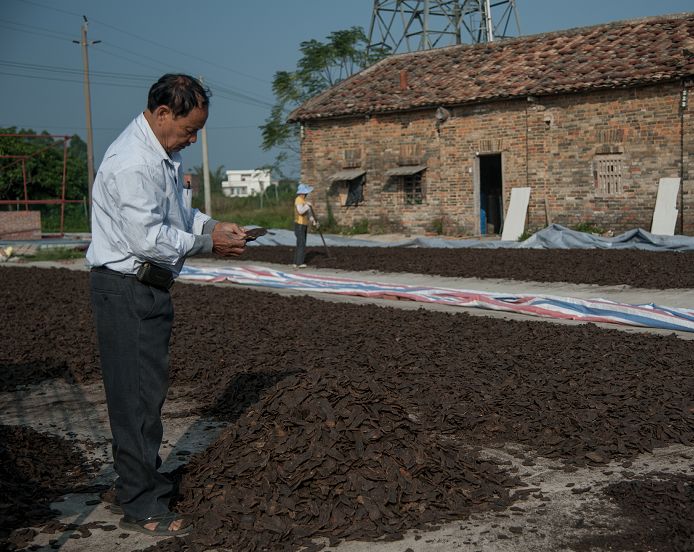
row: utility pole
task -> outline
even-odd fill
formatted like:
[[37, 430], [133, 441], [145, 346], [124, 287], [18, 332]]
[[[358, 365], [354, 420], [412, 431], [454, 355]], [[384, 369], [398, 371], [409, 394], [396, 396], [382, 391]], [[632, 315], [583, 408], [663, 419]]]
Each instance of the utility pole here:
[[[210, 185], [209, 165], [208, 156], [207, 134], [206, 125], [201, 129], [202, 147], [203, 175], [204, 189], [204, 194], [205, 212], [208, 216], [212, 216], [211, 194]], [[201, 84], [203, 83], [203, 77], [198, 77]]]
[[[93, 131], [92, 126], [89, 76], [88, 49], [89, 44], [96, 44], [102, 42], [99, 40], [89, 42], [87, 38], [88, 22], [87, 17], [83, 15], [83, 22], [81, 30], [81, 41], [72, 40], [73, 42], [82, 46], [82, 54], [84, 74], [83, 87], [84, 91], [87, 135], [87, 154], [88, 176], [88, 207], [89, 213], [91, 213], [92, 203], [92, 190], [94, 179]], [[91, 227], [91, 220], [88, 216], [89, 223]]]

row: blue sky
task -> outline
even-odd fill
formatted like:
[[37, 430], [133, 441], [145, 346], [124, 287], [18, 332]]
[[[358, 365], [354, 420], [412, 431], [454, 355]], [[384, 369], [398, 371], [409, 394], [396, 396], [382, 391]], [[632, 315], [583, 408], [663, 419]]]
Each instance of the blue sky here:
[[[249, 169], [272, 162], [276, 153], [262, 151], [259, 126], [263, 124], [274, 101], [270, 83], [276, 70], [295, 70], [301, 42], [310, 39], [324, 40], [331, 32], [359, 25], [368, 31], [374, 2], [370, 0], [165, 0], [3, 0], [0, 15], [0, 127], [19, 126], [59, 134], [77, 134], [86, 139], [81, 48], [71, 40], [79, 40], [83, 14], [89, 19], [88, 39], [103, 41], [89, 48], [95, 165], [99, 164], [108, 145], [145, 106], [148, 87], [164, 72], [183, 72], [202, 77], [214, 92], [207, 129], [210, 168]], [[515, 0], [522, 34], [526, 35], [639, 17], [694, 11], [691, 0]], [[201, 164], [200, 142], [184, 151], [185, 168]]]

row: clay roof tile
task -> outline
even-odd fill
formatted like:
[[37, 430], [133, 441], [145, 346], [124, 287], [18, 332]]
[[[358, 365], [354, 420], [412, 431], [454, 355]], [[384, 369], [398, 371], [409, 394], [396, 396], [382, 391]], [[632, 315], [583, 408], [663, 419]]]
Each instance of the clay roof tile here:
[[[694, 12], [676, 15], [639, 19], [498, 41], [492, 43], [456, 46], [390, 56], [309, 100], [290, 114], [289, 121], [295, 121], [404, 110], [439, 105], [455, 105], [540, 94], [545, 95], [604, 88], [613, 88], [680, 79], [693, 74], [694, 61], [687, 51], [694, 51]], [[401, 71], [406, 72], [407, 89], [401, 90]]]

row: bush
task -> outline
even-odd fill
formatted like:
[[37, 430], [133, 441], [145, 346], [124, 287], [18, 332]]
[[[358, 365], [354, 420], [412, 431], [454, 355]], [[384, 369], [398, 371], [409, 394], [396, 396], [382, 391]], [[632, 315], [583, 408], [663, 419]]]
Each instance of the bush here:
[[361, 234], [365, 234], [369, 232], [369, 221], [366, 219], [362, 219], [355, 222], [352, 226], [348, 228], [343, 232], [347, 235]]
[[33, 254], [29, 255], [18, 255], [26, 258], [32, 261], [52, 261], [85, 258], [85, 251], [77, 248], [53, 247], [46, 248], [42, 247]]
[[[268, 228], [277, 228], [292, 229], [294, 221], [293, 216], [293, 207], [295, 196], [295, 190], [290, 186], [280, 186], [277, 191], [272, 185], [261, 198], [259, 195], [247, 197], [237, 197], [233, 198], [224, 196], [219, 190], [211, 194], [212, 215], [216, 220], [236, 223], [243, 226], [252, 225], [262, 226]], [[193, 206], [204, 211], [204, 193], [200, 192], [193, 199]]]
[[370, 233], [375, 234], [398, 233], [404, 232], [404, 230], [400, 222], [393, 221], [386, 216], [382, 215], [379, 218], [369, 221], [369, 229]]
[[598, 226], [591, 222], [581, 222], [573, 227], [574, 230], [581, 232], [595, 234], [601, 234], [605, 233], [605, 229]]
[[444, 232], [444, 218], [440, 217], [432, 220], [428, 226], [426, 227], [426, 231], [434, 233], [441, 236]]
[[[89, 232], [90, 227], [85, 204], [65, 204], [64, 217], [63, 232]], [[39, 209], [41, 213], [41, 227], [42, 233], [56, 233], [60, 232], [60, 222], [61, 214], [60, 205], [40, 205]]]
[[518, 239], [519, 243], [520, 242], [524, 241], [531, 237], [536, 231], [537, 230], [532, 230], [526, 229], [520, 236]]

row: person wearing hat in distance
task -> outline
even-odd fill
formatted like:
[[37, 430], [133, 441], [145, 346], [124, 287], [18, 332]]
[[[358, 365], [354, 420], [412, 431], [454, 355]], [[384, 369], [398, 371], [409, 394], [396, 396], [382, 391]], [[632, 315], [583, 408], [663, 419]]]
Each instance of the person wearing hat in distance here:
[[294, 205], [294, 231], [297, 242], [294, 257], [293, 268], [305, 268], [306, 264], [304, 263], [305, 255], [305, 249], [307, 237], [307, 232], [309, 223], [317, 228], [319, 224], [315, 219], [313, 215], [312, 205], [307, 200], [308, 194], [313, 191], [313, 187], [301, 182], [297, 189], [297, 193]]

